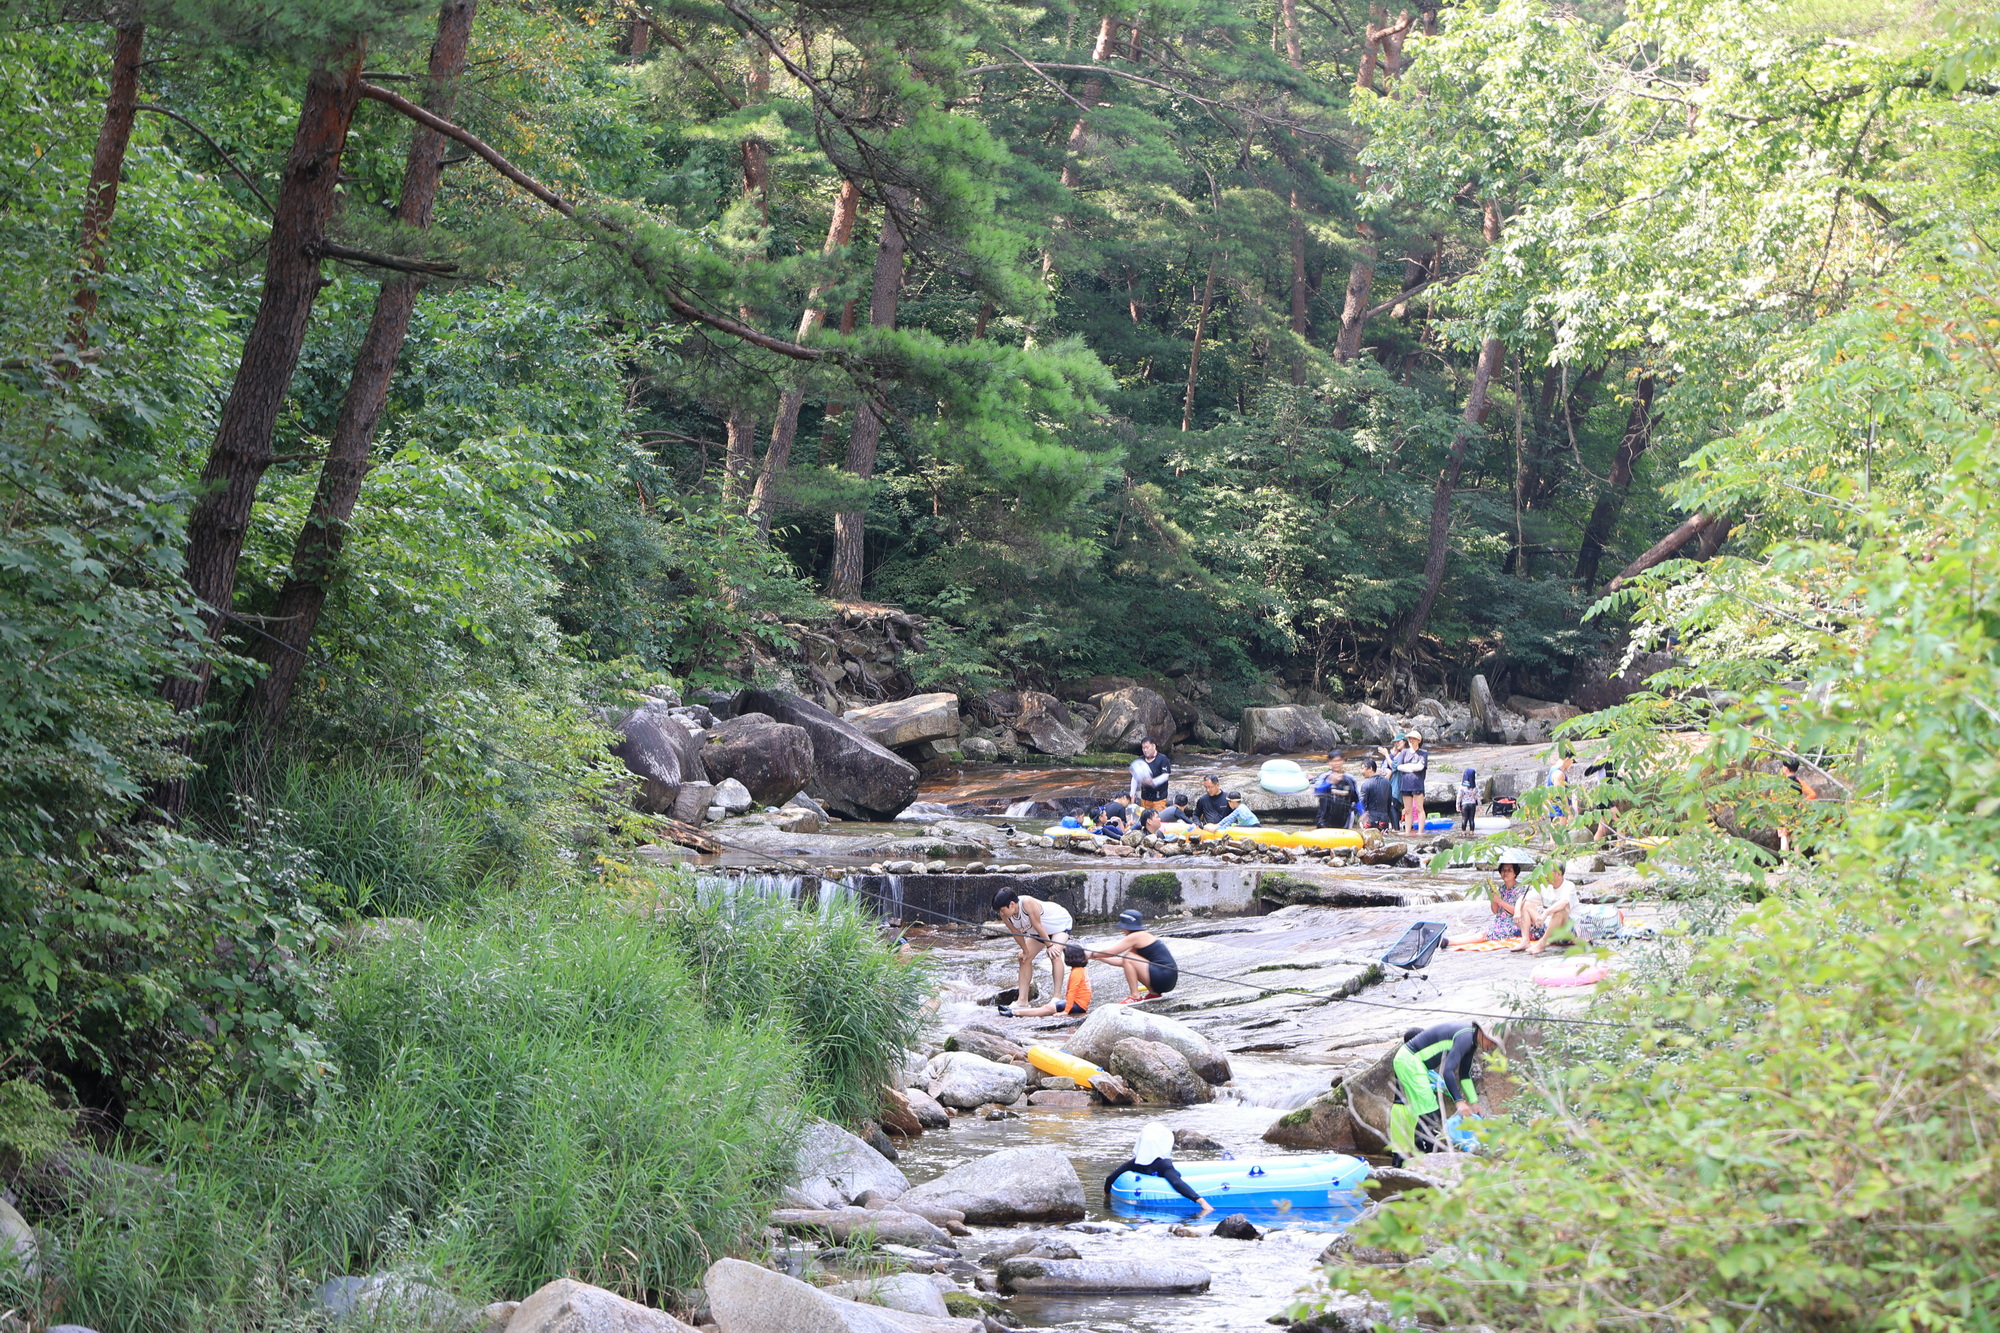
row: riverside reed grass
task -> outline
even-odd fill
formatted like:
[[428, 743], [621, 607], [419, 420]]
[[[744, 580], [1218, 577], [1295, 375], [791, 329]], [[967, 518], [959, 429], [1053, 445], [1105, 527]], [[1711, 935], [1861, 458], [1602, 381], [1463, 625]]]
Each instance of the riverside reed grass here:
[[662, 896], [652, 915], [694, 972], [711, 1013], [719, 1019], [742, 1021], [759, 1013], [787, 1013], [802, 1054], [804, 1079], [821, 1095], [826, 1116], [842, 1123], [878, 1114], [882, 1087], [902, 1052], [915, 1045], [929, 1016], [922, 1006], [930, 988], [926, 969], [893, 957], [882, 947], [877, 921], [846, 893], [833, 894], [817, 907], [796, 908], [782, 892], [760, 891], [756, 884], [706, 880], [695, 893], [672, 892]]
[[479, 901], [505, 869], [492, 820], [416, 775], [384, 763], [323, 765], [293, 762], [280, 769], [267, 794], [268, 802], [286, 814], [285, 837], [311, 854], [319, 875], [339, 889], [348, 908], [370, 915], [419, 916], [466, 909]]
[[[520, 1298], [552, 1278], [570, 1275], [658, 1305], [692, 1287], [713, 1257], [754, 1246], [806, 1115], [849, 1109], [911, 1031], [921, 973], [883, 948], [874, 926], [850, 904], [823, 910], [768, 901], [725, 921], [673, 876], [655, 913], [495, 906], [486, 924], [441, 923], [347, 956], [330, 986], [331, 1017], [323, 1034], [340, 1063], [340, 1084], [312, 1111], [245, 1103], [202, 1119], [155, 1126], [141, 1161], [171, 1174], [171, 1185], [127, 1194], [108, 1214], [86, 1204], [38, 1215], [55, 1262], [43, 1283], [0, 1291], [0, 1306], [109, 1333], [230, 1333], [312, 1326], [311, 1292], [329, 1276], [397, 1271], [439, 1286], [470, 1302]], [[728, 931], [720, 948], [694, 947], [707, 929]]]

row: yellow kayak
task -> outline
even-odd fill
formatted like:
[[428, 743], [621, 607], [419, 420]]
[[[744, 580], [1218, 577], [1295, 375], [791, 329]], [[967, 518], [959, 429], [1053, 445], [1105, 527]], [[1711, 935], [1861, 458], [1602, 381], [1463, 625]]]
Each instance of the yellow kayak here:
[[1059, 1049], [1043, 1045], [1034, 1045], [1027, 1049], [1026, 1058], [1037, 1069], [1052, 1076], [1064, 1076], [1074, 1079], [1080, 1087], [1088, 1087], [1091, 1077], [1103, 1071], [1100, 1067]]
[[1308, 848], [1360, 848], [1364, 841], [1360, 831], [1344, 829], [1285, 829], [1274, 827], [1234, 828], [1222, 831], [1195, 830], [1186, 835], [1192, 840], [1206, 840], [1227, 838], [1270, 846]]

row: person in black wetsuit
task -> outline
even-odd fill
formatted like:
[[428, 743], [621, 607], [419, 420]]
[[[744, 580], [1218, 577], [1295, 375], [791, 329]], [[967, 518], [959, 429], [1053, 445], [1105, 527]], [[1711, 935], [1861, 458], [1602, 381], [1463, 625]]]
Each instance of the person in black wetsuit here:
[[1144, 928], [1143, 914], [1134, 908], [1119, 915], [1118, 924], [1127, 933], [1106, 950], [1092, 950], [1089, 956], [1122, 967], [1127, 979], [1129, 995], [1119, 1003], [1129, 1004], [1156, 999], [1172, 990], [1178, 981], [1178, 966], [1166, 944]]
[[1164, 1125], [1152, 1124], [1140, 1132], [1132, 1157], [1111, 1171], [1105, 1181], [1105, 1193], [1109, 1200], [1115, 1180], [1126, 1172], [1161, 1177], [1182, 1197], [1200, 1206], [1199, 1217], [1213, 1211], [1213, 1206], [1193, 1189], [1181, 1176], [1171, 1159], [1172, 1134]]
[[1421, 1030], [1411, 1029], [1392, 1060], [1400, 1101], [1416, 1115], [1416, 1147], [1422, 1151], [1450, 1151], [1443, 1124], [1445, 1113], [1430, 1080], [1433, 1070], [1441, 1077], [1444, 1093], [1460, 1116], [1470, 1114], [1476, 1103], [1476, 1092], [1471, 1083], [1472, 1065], [1477, 1055], [1497, 1048], [1497, 1040], [1477, 1023], [1450, 1019]]

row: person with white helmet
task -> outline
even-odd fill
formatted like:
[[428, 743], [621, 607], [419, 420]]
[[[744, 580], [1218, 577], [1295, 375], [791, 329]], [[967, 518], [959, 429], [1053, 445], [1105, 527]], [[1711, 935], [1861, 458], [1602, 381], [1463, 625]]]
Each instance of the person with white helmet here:
[[1154, 1123], [1146, 1126], [1139, 1134], [1132, 1157], [1111, 1171], [1105, 1181], [1105, 1192], [1108, 1199], [1118, 1177], [1126, 1172], [1161, 1177], [1182, 1197], [1200, 1206], [1199, 1217], [1213, 1211], [1213, 1205], [1196, 1192], [1182, 1177], [1172, 1161], [1173, 1135], [1163, 1124]]

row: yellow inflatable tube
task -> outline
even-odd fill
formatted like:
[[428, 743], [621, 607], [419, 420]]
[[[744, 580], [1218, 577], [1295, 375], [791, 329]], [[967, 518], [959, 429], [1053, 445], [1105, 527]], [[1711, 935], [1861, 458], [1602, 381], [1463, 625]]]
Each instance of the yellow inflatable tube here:
[[1037, 1069], [1052, 1076], [1065, 1076], [1073, 1079], [1082, 1087], [1088, 1087], [1091, 1077], [1103, 1071], [1100, 1067], [1059, 1049], [1043, 1045], [1034, 1045], [1027, 1049], [1026, 1058]]
[[1360, 831], [1344, 829], [1286, 829], [1274, 827], [1233, 828], [1219, 832], [1196, 829], [1187, 835], [1191, 840], [1207, 840], [1227, 838], [1280, 847], [1321, 848], [1360, 848], [1364, 841]]

